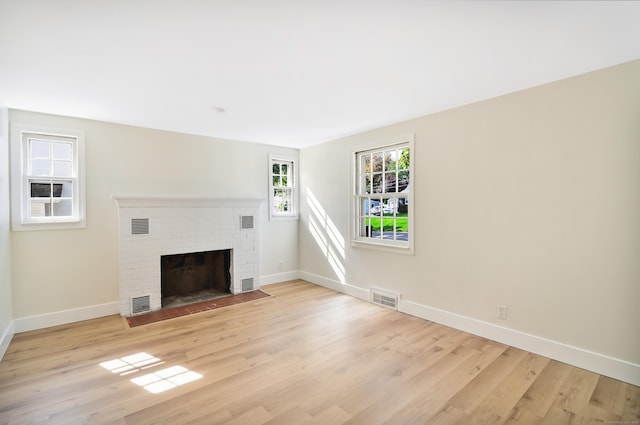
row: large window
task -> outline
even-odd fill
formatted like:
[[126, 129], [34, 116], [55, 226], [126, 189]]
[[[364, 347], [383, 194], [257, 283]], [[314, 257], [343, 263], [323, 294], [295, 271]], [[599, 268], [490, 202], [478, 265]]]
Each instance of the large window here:
[[82, 175], [83, 136], [81, 132], [37, 131], [24, 126], [14, 125], [12, 129], [12, 198], [13, 230], [21, 230], [80, 227], [85, 226], [84, 209], [84, 199]]
[[411, 157], [413, 142], [412, 138], [405, 138], [400, 142], [355, 152], [354, 242], [386, 247], [401, 248], [410, 251], [412, 247], [413, 221], [413, 207], [411, 186], [412, 172], [412, 162]]
[[290, 158], [282, 158], [274, 156], [270, 156], [269, 160], [270, 178], [269, 186], [270, 194], [269, 198], [270, 208], [270, 218], [297, 218], [298, 216], [295, 160]]

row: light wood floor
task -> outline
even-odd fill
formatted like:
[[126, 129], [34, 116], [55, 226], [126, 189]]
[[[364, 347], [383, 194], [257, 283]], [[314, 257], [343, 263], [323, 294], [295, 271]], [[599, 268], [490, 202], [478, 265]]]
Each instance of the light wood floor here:
[[[0, 366], [0, 424], [295, 424], [466, 424], [545, 424], [640, 423], [640, 388], [427, 321], [395, 312], [298, 280], [263, 288], [271, 297], [225, 308], [131, 329], [115, 316], [15, 335]], [[115, 373], [101, 365], [143, 352], [154, 358], [145, 370], [139, 364], [131, 374]], [[202, 377], [156, 394], [131, 381], [152, 374], [161, 384], [186, 378]], [[182, 366], [181, 375], [175, 375], [175, 366]]]

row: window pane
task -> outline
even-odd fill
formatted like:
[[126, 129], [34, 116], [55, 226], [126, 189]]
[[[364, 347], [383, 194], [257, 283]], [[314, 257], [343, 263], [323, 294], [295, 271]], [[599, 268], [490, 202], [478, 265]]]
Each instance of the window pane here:
[[387, 151], [384, 153], [385, 171], [395, 170], [396, 168], [396, 150], [392, 150], [394, 151]]
[[369, 202], [369, 207], [367, 212], [369, 215], [376, 216], [380, 216], [382, 212], [380, 201], [375, 199], [371, 199]]
[[408, 191], [409, 189], [409, 171], [399, 171], [398, 174], [398, 192]]
[[281, 164], [281, 174], [283, 175], [287, 175], [288, 173], [288, 164], [284, 163], [285, 164]]
[[359, 198], [359, 210], [358, 215], [361, 216], [367, 215], [370, 212], [371, 200], [367, 198]]
[[273, 175], [272, 180], [273, 186], [277, 187], [280, 186], [280, 178], [281, 177]]
[[368, 194], [372, 193], [371, 190], [371, 176], [369, 175], [367, 175], [363, 177], [364, 180], [362, 184], [363, 184], [362, 188], [360, 192], [363, 194]]
[[409, 149], [403, 149], [400, 156], [398, 163], [398, 169], [408, 169], [410, 164], [410, 153]]
[[72, 158], [72, 145], [68, 143], [52, 143], [52, 159], [65, 160], [70, 161]]
[[39, 182], [30, 182], [29, 186], [30, 194], [29, 194], [31, 198], [47, 198], [51, 197], [51, 193], [52, 187], [51, 183]]
[[280, 189], [274, 189], [273, 196], [273, 211], [274, 213], [281, 212], [281, 207], [283, 196], [283, 191]]
[[273, 197], [273, 213], [281, 213], [290, 212], [293, 205], [293, 189], [275, 189]]
[[44, 199], [32, 199], [30, 202], [30, 217], [43, 217], [50, 216], [50, 205], [49, 198]]
[[280, 172], [280, 164], [276, 163], [273, 163], [272, 168], [272, 173], [275, 174], [279, 174]]
[[373, 237], [380, 237], [380, 233], [381, 219], [376, 217], [371, 217], [369, 223], [370, 221], [371, 232], [370, 236]]
[[408, 227], [409, 220], [406, 218], [398, 218], [396, 221], [396, 240], [407, 241], [408, 241], [408, 237], [409, 225]]
[[362, 154], [360, 157], [360, 168], [361, 166], [360, 173], [363, 174], [370, 173], [372, 172], [371, 167], [371, 159], [370, 154]]
[[31, 139], [31, 158], [43, 158], [50, 159], [50, 146], [51, 146], [50, 142], [44, 141], [35, 140]]
[[58, 183], [54, 183], [54, 197], [67, 197], [69, 198], [73, 196], [73, 182], [71, 181], [65, 181], [67, 182]]
[[372, 176], [374, 177], [373, 178], [372, 193], [382, 193], [383, 188], [382, 187], [382, 175], [380, 174], [376, 174]]
[[378, 152], [379, 153], [374, 153], [372, 154], [373, 168], [372, 172], [380, 172], [382, 171], [383, 163], [383, 158], [382, 153]]
[[383, 201], [383, 206], [382, 210], [384, 215], [393, 215], [395, 212], [395, 206], [396, 202], [395, 198], [384, 198]]
[[385, 192], [390, 193], [395, 193], [396, 191], [396, 175], [395, 171], [391, 171], [393, 172], [389, 172], [385, 173]]
[[370, 232], [369, 223], [370, 219], [366, 218], [361, 218], [360, 221], [359, 237], [368, 237]]
[[288, 177], [285, 175], [283, 175], [281, 179], [282, 183], [283, 188], [284, 187], [288, 187], [289, 186], [288, 183]]
[[31, 174], [38, 176], [49, 176], [51, 171], [50, 169], [51, 165], [50, 160], [46, 159], [31, 159]]
[[291, 189], [287, 189], [283, 191], [283, 198], [282, 211], [285, 212], [290, 212], [293, 204], [293, 190]]
[[53, 216], [61, 217], [66, 216], [72, 216], [72, 199], [54, 199], [52, 206], [53, 212]]
[[53, 167], [53, 171], [52, 175], [58, 177], [71, 177], [73, 172], [72, 167], [72, 162], [68, 161], [57, 161], [53, 160], [52, 163]]

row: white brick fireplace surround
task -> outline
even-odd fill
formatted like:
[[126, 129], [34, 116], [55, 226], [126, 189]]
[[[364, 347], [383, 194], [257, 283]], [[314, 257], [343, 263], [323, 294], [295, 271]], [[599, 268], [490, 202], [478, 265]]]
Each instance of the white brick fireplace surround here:
[[[245, 199], [177, 198], [113, 196], [118, 206], [119, 224], [119, 275], [120, 315], [128, 316], [132, 315], [132, 299], [149, 296], [150, 311], [161, 309], [161, 256], [166, 255], [231, 249], [231, 292], [235, 294], [240, 292], [259, 288], [259, 273], [258, 224], [259, 210], [262, 200]], [[250, 289], [246, 287], [253, 281]]]

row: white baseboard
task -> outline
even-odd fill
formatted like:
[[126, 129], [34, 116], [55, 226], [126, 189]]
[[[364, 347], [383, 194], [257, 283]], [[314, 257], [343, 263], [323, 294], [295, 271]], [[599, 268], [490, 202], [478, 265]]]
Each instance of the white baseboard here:
[[0, 361], [2, 360], [7, 350], [15, 332], [15, 325], [13, 319], [4, 331], [0, 340]]
[[294, 280], [300, 279], [300, 272], [296, 270], [297, 271], [293, 271], [264, 276], [260, 276], [260, 286], [262, 286]]
[[[512, 329], [409, 301], [401, 299], [399, 305], [399, 311], [495, 341], [518, 348], [565, 363], [622, 381], [635, 385], [640, 387], [640, 365], [587, 350]], [[312, 283], [368, 301], [369, 291], [364, 289], [306, 272], [300, 272], [300, 278]]]
[[119, 306], [119, 302], [108, 303], [49, 313], [19, 318], [15, 318], [15, 332], [18, 333], [71, 323], [86, 320], [117, 314], [120, 312]]
[[300, 279], [334, 290], [338, 292], [341, 292], [366, 301], [369, 301], [369, 291], [355, 286], [314, 274], [302, 271], [300, 271]]
[[584, 369], [622, 381], [635, 385], [640, 387], [640, 365], [548, 339], [450, 312], [408, 301], [400, 300], [399, 311], [415, 316], [505, 344]]

